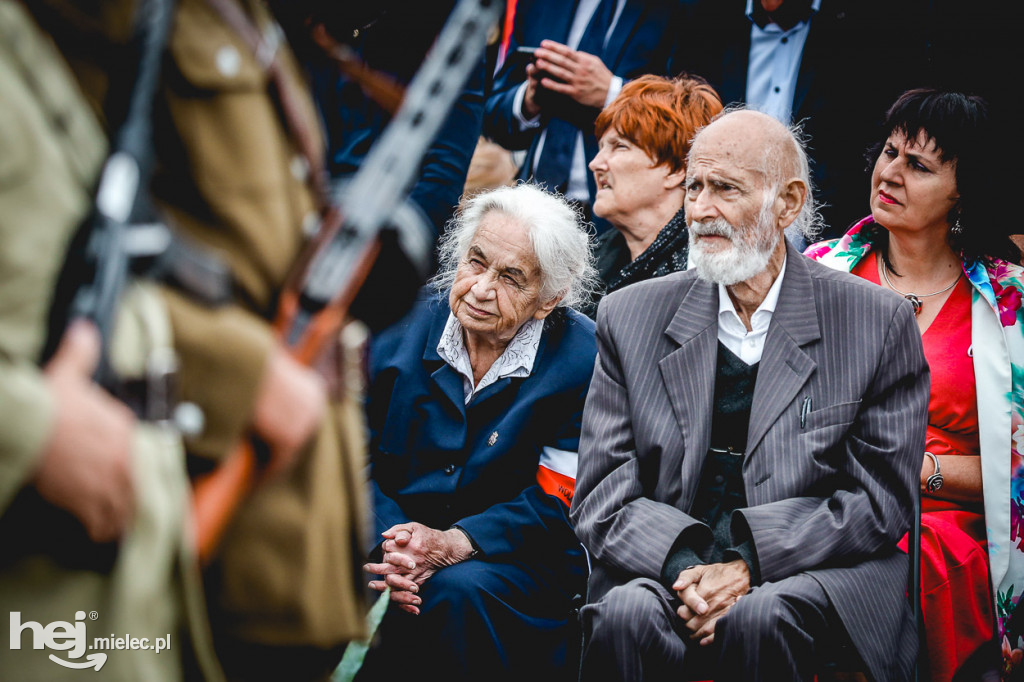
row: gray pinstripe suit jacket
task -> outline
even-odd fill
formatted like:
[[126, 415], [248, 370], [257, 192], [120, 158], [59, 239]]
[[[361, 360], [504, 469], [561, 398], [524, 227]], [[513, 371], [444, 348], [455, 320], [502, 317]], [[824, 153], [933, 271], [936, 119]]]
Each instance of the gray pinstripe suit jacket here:
[[[805, 571], [823, 585], [875, 680], [908, 679], [916, 651], [914, 625], [905, 596], [908, 562], [894, 545], [909, 529], [923, 453], [930, 377], [911, 305], [891, 292], [808, 260], [790, 246], [778, 305], [769, 328], [755, 388], [743, 474], [748, 507], [733, 514], [733, 528], [745, 524], [754, 543], [763, 581], [778, 581]], [[637, 577], [656, 579], [679, 533], [703, 524], [689, 515], [709, 444], [717, 346], [718, 288], [687, 271], [629, 286], [605, 298], [597, 312], [599, 356], [584, 413], [577, 485], [570, 516], [593, 561], [588, 601], [595, 602], [611, 587]], [[801, 426], [801, 406], [809, 396], [813, 407]]]

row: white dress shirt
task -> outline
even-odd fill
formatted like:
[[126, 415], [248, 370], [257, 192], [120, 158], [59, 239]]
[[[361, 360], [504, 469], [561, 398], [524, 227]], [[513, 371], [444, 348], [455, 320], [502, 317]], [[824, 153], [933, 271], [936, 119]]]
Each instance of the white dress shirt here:
[[[530, 375], [536, 360], [545, 320], [531, 319], [522, 325], [505, 350], [475, 386], [468, 351], [465, 346], [462, 326], [451, 312], [437, 347], [438, 355], [463, 378], [465, 404], [469, 405], [475, 396], [486, 387], [505, 377], [526, 377]], [[578, 457], [577, 451], [566, 451], [545, 444], [541, 451], [538, 465], [575, 481], [577, 473]]]
[[767, 332], [778, 301], [786, 266], [785, 259], [781, 268], [766, 296], [751, 317], [751, 331], [747, 330], [736, 310], [725, 286], [719, 283], [718, 340], [748, 365], [752, 365], [760, 361], [763, 351]]
[[454, 315], [450, 313], [437, 347], [438, 355], [463, 378], [465, 404], [469, 404], [482, 389], [504, 377], [525, 377], [530, 375], [536, 359], [543, 328], [543, 320], [532, 318], [522, 325], [499, 358], [490, 367], [478, 384], [474, 385], [474, 375], [468, 352], [464, 343], [463, 328]]
[[[582, 134], [578, 133], [574, 148], [572, 165], [570, 166], [566, 197], [590, 203], [591, 199], [588, 184], [588, 172]], [[565, 44], [572, 49], [576, 49], [598, 5], [601, 0], [580, 0]], [[523, 130], [539, 127], [541, 120], [541, 114], [531, 119], [526, 119], [521, 108], [527, 85], [525, 81], [517, 91], [513, 105], [513, 113]], [[613, 75], [605, 101], [604, 106], [610, 104], [622, 89], [623, 81], [621, 77]], [[614, 30], [627, 0], [617, 0], [616, 8], [606, 36], [605, 43]], [[534, 171], [541, 155], [547, 131], [541, 131], [533, 162]]]

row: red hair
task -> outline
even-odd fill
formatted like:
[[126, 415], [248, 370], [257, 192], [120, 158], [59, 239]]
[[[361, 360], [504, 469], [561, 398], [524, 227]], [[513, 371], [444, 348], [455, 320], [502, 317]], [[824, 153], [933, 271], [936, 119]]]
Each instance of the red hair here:
[[711, 121], [723, 108], [719, 95], [703, 78], [683, 74], [671, 79], [654, 75], [645, 75], [627, 83], [616, 98], [598, 116], [595, 123], [595, 133], [598, 140], [611, 128], [645, 151], [655, 161], [655, 165], [668, 165], [672, 171], [684, 170], [691, 142], [697, 130]]

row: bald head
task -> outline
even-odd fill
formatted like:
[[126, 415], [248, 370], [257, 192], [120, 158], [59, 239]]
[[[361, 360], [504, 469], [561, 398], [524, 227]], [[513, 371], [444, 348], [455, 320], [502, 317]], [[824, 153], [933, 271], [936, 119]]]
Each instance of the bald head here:
[[697, 133], [688, 158], [688, 167], [704, 167], [742, 175], [748, 190], [754, 185], [766, 192], [765, 205], [772, 204], [783, 230], [790, 225], [809, 240], [813, 237], [820, 220], [814, 208], [807, 155], [797, 133], [767, 114], [747, 109], [727, 111]]
[[777, 187], [794, 177], [801, 178], [801, 162], [804, 157], [801, 145], [790, 130], [776, 119], [766, 114], [751, 110], [736, 110], [728, 112], [715, 120], [697, 134], [691, 153], [691, 158], [698, 158], [702, 155], [711, 156], [720, 161], [734, 164], [744, 169], [762, 175], [767, 187]]
[[762, 113], [746, 110], [734, 110], [716, 119], [697, 134], [688, 159], [684, 206], [690, 233], [690, 259], [701, 278], [729, 286], [741, 283], [756, 289], [751, 283], [771, 284], [785, 259], [786, 247], [783, 232], [791, 225], [800, 225], [802, 215], [812, 215], [806, 161], [801, 145], [791, 131], [774, 119]]

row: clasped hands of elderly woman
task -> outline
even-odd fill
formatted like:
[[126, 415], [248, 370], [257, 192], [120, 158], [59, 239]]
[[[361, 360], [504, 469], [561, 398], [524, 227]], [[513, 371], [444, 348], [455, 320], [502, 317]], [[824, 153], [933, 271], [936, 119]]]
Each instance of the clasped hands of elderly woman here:
[[415, 522], [410, 522], [394, 526], [381, 534], [385, 539], [381, 546], [383, 554], [380, 563], [366, 563], [363, 569], [369, 573], [383, 576], [384, 580], [373, 580], [368, 583], [370, 588], [383, 592], [387, 587], [391, 587], [391, 600], [399, 604], [403, 610], [418, 616], [421, 599], [417, 595], [420, 586], [440, 569], [466, 560], [474, 554], [474, 549], [465, 533], [455, 528], [443, 532]]

